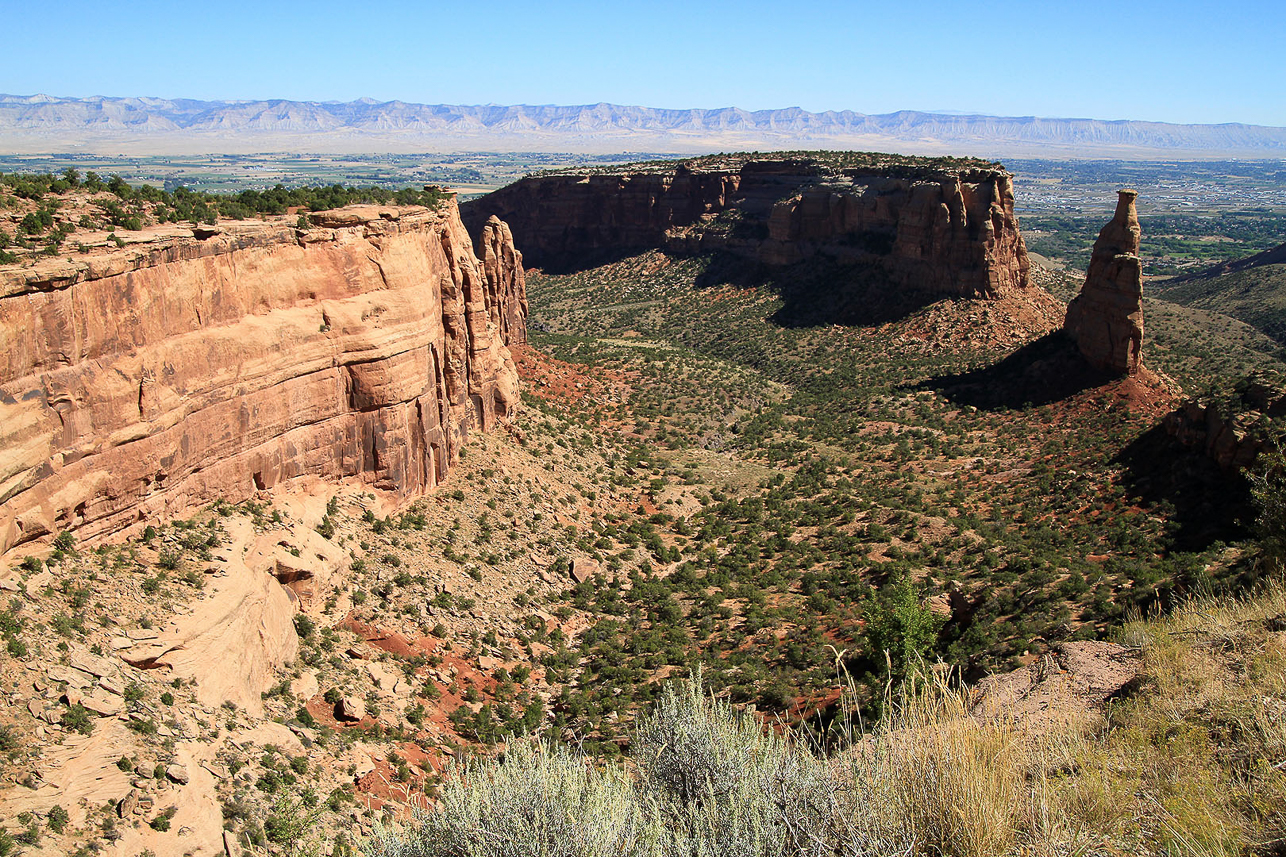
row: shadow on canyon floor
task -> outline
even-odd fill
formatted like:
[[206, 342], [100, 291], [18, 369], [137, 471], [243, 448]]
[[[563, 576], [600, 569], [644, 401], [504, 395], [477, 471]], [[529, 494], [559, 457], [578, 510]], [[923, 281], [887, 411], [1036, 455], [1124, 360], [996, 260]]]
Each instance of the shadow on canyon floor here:
[[[1121, 481], [1144, 508], [1164, 503], [1174, 508], [1166, 514], [1172, 525], [1169, 540], [1157, 548], [1169, 551], [1202, 551], [1217, 541], [1229, 542], [1247, 536], [1247, 524], [1254, 516], [1246, 481], [1240, 474], [1226, 472], [1204, 454], [1180, 444], [1157, 422], [1112, 456], [1112, 462], [1121, 468]], [[1014, 411], [1072, 400], [1119, 380], [1114, 375], [1092, 369], [1080, 356], [1074, 343], [1061, 331], [1055, 331], [1020, 348], [993, 365], [961, 373], [931, 378], [907, 389], [933, 389], [953, 403], [992, 412]]]
[[872, 265], [843, 264], [813, 259], [783, 267], [767, 265], [726, 253], [714, 255], [696, 280], [697, 288], [762, 288], [777, 294], [784, 304], [769, 319], [773, 324], [789, 328], [817, 327], [822, 325], [869, 326], [897, 321], [938, 300], [942, 296], [911, 292], [892, 283], [883, 271]]
[[618, 263], [652, 249], [652, 244], [641, 246], [601, 248], [562, 253], [554, 252], [524, 254], [524, 264], [528, 270], [538, 270], [546, 275], [559, 276], [579, 274], [598, 268]]
[[1071, 340], [1061, 330], [1050, 333], [1018, 349], [997, 363], [967, 372], [930, 378], [908, 388], [936, 391], [955, 404], [990, 411], [999, 411], [1056, 403], [1111, 381], [1114, 376], [1092, 369], [1080, 356]]
[[1171, 527], [1171, 537], [1166, 549], [1182, 551], [1202, 551], [1218, 541], [1231, 542], [1247, 537], [1255, 515], [1247, 479], [1239, 472], [1224, 471], [1212, 459], [1198, 451], [1182, 445], [1157, 424], [1145, 432], [1117, 453], [1112, 462], [1122, 467], [1122, 482], [1143, 507], [1164, 503], [1173, 508], [1168, 515]]

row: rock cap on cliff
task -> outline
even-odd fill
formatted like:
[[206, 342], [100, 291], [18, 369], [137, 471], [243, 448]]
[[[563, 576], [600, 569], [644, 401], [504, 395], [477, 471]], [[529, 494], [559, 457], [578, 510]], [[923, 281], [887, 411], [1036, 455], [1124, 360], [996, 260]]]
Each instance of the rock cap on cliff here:
[[680, 253], [724, 253], [777, 268], [809, 260], [867, 268], [887, 280], [890, 294], [994, 299], [1026, 290], [1030, 284], [1027, 252], [1014, 215], [1012, 176], [997, 164], [970, 159], [913, 157], [857, 152], [778, 152], [741, 154], [606, 167], [579, 168], [536, 174], [462, 206], [462, 218], [476, 231], [493, 215], [505, 219], [528, 259], [542, 268], [573, 267], [598, 256], [654, 248]]

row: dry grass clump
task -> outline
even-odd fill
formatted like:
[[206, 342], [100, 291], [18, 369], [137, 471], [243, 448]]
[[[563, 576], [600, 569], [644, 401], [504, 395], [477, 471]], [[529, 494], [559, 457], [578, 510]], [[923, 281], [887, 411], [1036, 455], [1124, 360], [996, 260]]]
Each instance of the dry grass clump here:
[[1139, 829], [1141, 845], [1181, 855], [1286, 854], [1286, 590], [1279, 580], [1252, 598], [1196, 598], [1166, 618], [1129, 624], [1122, 638], [1144, 648], [1146, 691], [1112, 708], [1109, 733], [1101, 739], [1104, 770], [1117, 775], [1120, 798], [1135, 797], [1122, 825]]
[[977, 718], [971, 693], [937, 675], [913, 678], [891, 697], [885, 721], [851, 747], [827, 759], [704, 693], [698, 675], [669, 687], [653, 712], [641, 719], [632, 745], [634, 769], [600, 768], [581, 756], [551, 745], [513, 742], [502, 761], [471, 765], [448, 783], [439, 806], [415, 827], [375, 842], [374, 853], [391, 857], [505, 857], [521, 855], [676, 857], [793, 857], [913, 855], [968, 857], [1014, 854], [1272, 855], [1286, 853], [1286, 588], [1277, 583], [1253, 599], [1195, 599], [1167, 617], [1130, 623], [1121, 638], [1144, 653], [1143, 686], [1130, 698], [1114, 702], [1096, 732], [1038, 733], [1013, 720]]
[[1023, 812], [1027, 797], [1024, 748], [1011, 726], [1003, 722], [981, 723], [970, 716], [970, 693], [951, 688], [941, 677], [927, 679], [917, 676], [907, 682], [879, 730], [858, 744], [838, 766], [846, 786], [844, 792], [849, 802], [844, 812], [856, 854], [896, 854], [991, 855], [1009, 853], [1024, 819]]

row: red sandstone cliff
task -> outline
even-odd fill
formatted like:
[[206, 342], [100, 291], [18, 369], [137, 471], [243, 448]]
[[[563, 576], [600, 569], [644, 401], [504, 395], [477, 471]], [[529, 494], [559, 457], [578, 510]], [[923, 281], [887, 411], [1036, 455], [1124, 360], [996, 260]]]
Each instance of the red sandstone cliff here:
[[505, 343], [524, 341], [526, 307], [521, 260], [503, 223], [487, 224], [485, 261], [479, 262], [453, 201], [437, 211], [360, 206], [313, 215], [314, 228], [299, 231], [283, 221], [233, 223], [196, 232], [207, 237], [164, 239], [76, 262], [53, 260], [37, 268], [0, 270], [0, 537], [0, 550], [69, 527], [90, 538], [154, 518], [174, 516], [219, 497], [235, 501], [297, 475], [356, 477], [379, 487], [409, 494], [441, 482], [470, 429], [489, 429], [517, 405], [517, 375]]
[[559, 264], [574, 256], [591, 257], [594, 252], [657, 247], [690, 252], [726, 251], [770, 265], [784, 265], [816, 257], [883, 267], [897, 287], [929, 295], [991, 298], [1028, 287], [1029, 262], [1013, 211], [1012, 179], [1003, 169], [978, 164], [957, 168], [945, 163], [906, 165], [891, 155], [872, 165], [851, 166], [808, 157], [731, 156], [661, 164], [644, 164], [615, 171], [567, 171], [530, 177], [461, 207], [467, 223], [475, 227], [494, 214], [509, 222], [514, 238], [534, 265]]

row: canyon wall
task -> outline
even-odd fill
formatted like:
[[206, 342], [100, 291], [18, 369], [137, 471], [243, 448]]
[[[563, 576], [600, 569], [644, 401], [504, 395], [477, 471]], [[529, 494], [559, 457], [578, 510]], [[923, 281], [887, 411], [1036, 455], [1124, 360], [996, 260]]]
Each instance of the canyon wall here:
[[526, 307], [521, 259], [503, 223], [492, 222], [481, 237], [485, 260], [478, 260], [453, 200], [437, 210], [358, 206], [314, 214], [311, 229], [297, 229], [290, 220], [223, 223], [178, 237], [158, 229], [153, 239], [112, 252], [0, 271], [0, 525], [0, 551], [52, 532], [74, 528], [82, 537], [99, 536], [150, 520], [176, 516], [220, 497], [236, 502], [300, 474], [353, 478], [406, 495], [440, 483], [471, 429], [488, 430], [518, 404], [517, 374], [506, 343], [524, 341]]
[[825, 157], [730, 156], [677, 162], [534, 175], [461, 207], [466, 223], [475, 228], [492, 215], [505, 219], [531, 265], [559, 266], [600, 253], [658, 247], [681, 253], [725, 251], [774, 267], [818, 257], [845, 263], [869, 263], [885, 270], [895, 287], [928, 295], [993, 298], [1028, 286], [1029, 259], [1014, 216], [1011, 175], [995, 165], [907, 164], [890, 155], [882, 165], [854, 166], [826, 162]]

